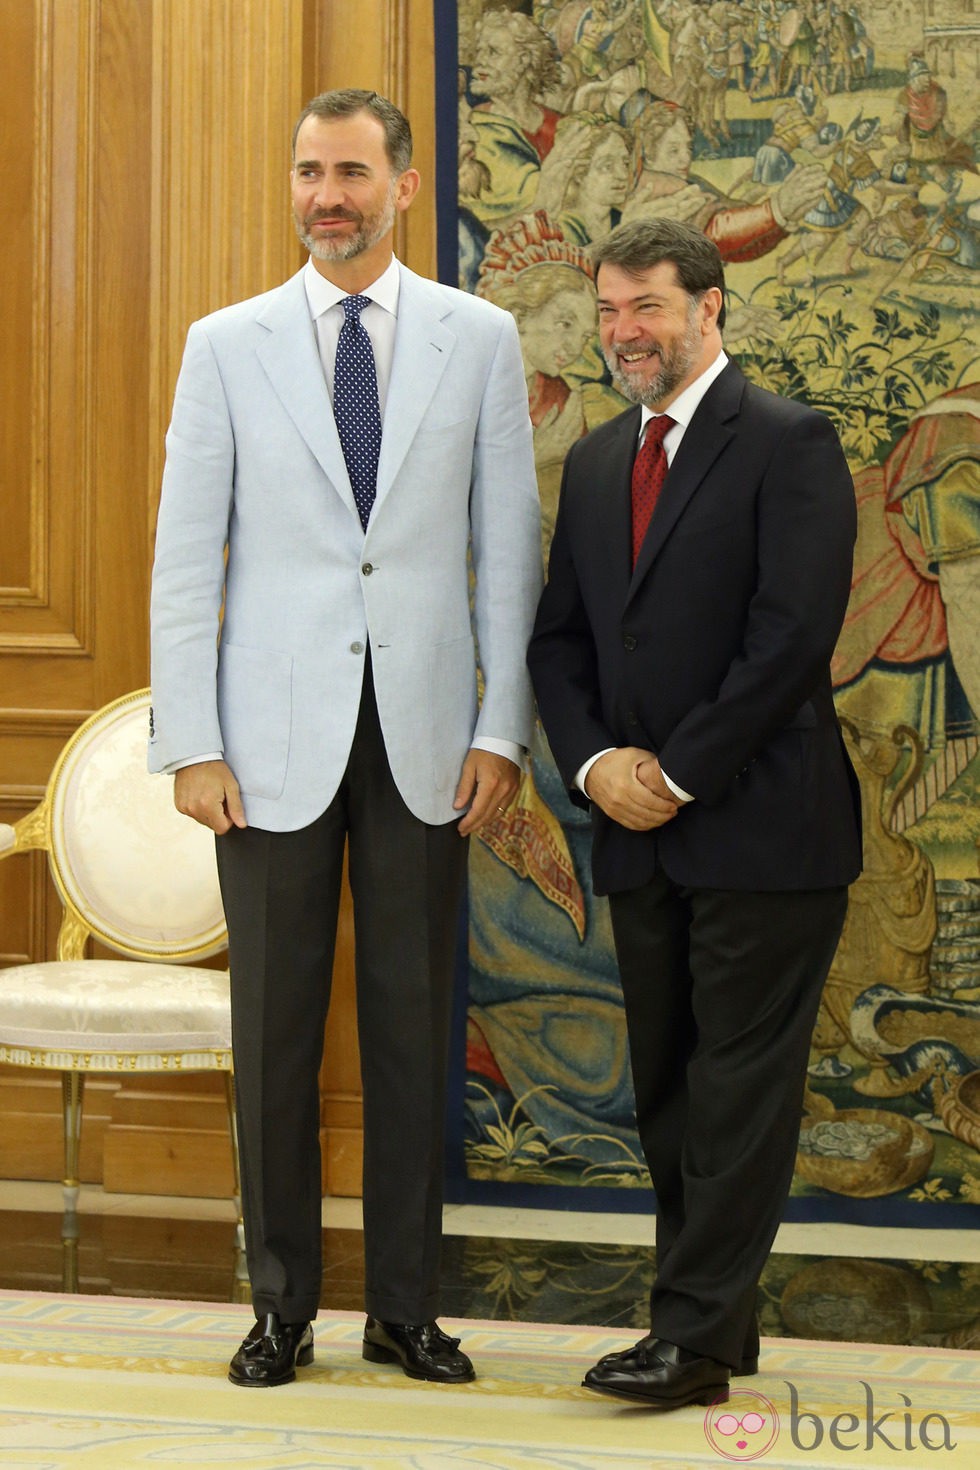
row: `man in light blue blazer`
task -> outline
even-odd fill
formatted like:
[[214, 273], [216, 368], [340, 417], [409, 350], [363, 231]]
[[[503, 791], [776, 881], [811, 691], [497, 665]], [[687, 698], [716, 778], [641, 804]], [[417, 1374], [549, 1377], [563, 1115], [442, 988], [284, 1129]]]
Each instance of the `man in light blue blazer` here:
[[285, 1384], [311, 1359], [321, 1280], [318, 1080], [345, 844], [353, 899], [365, 1138], [364, 1199], [367, 1359], [398, 1362], [410, 1377], [453, 1383], [473, 1377], [471, 1361], [437, 1325], [444, 1101], [456, 928], [468, 836], [511, 804], [534, 720], [524, 657], [541, 581], [538, 508], [524, 375], [514, 320], [486, 302], [416, 276], [392, 257], [393, 224], [419, 189], [407, 120], [378, 94], [348, 89], [315, 97], [297, 122], [291, 178], [294, 221], [311, 260], [281, 288], [209, 316], [190, 328], [169, 432], [153, 580], [151, 770], [174, 772], [177, 807], [214, 830], [228, 926], [246, 1242], [256, 1324], [231, 1361], [230, 1380], [245, 1387]]

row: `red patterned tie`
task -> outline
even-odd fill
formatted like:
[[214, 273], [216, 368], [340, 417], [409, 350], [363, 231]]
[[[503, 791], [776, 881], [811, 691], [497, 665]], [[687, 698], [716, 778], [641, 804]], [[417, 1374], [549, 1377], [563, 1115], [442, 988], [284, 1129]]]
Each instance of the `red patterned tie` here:
[[668, 462], [662, 440], [675, 422], [668, 414], [654, 416], [648, 422], [644, 438], [637, 453], [632, 474], [632, 563], [634, 567], [667, 474]]

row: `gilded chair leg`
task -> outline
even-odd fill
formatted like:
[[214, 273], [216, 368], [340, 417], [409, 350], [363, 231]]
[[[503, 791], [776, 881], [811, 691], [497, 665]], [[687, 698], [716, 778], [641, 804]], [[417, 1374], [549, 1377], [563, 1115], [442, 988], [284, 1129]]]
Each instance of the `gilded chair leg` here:
[[236, 1246], [239, 1251], [244, 1251], [245, 1246], [244, 1229], [241, 1200], [241, 1180], [234, 1073], [228, 1070], [224, 1075], [229, 1124], [229, 1133], [231, 1145], [234, 1183], [234, 1199], [237, 1216], [236, 1237]]
[[80, 1186], [79, 1164], [84, 1074], [79, 1072], [62, 1072], [65, 1174], [63, 1182], [63, 1207], [66, 1214], [76, 1214]]
[[72, 1292], [78, 1291], [78, 1225], [77, 1206], [80, 1187], [79, 1166], [84, 1074], [77, 1072], [63, 1072], [62, 1080], [65, 1173], [63, 1183], [63, 1212], [62, 1229], [63, 1255], [63, 1291]]

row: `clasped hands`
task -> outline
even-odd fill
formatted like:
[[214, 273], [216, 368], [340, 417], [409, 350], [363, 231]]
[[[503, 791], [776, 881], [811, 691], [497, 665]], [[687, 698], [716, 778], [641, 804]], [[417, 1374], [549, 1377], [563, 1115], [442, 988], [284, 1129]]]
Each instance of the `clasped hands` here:
[[681, 804], [664, 780], [657, 757], [651, 751], [636, 747], [622, 747], [605, 753], [594, 762], [585, 779], [585, 794], [610, 818], [629, 830], [646, 831], [661, 827], [675, 817]]

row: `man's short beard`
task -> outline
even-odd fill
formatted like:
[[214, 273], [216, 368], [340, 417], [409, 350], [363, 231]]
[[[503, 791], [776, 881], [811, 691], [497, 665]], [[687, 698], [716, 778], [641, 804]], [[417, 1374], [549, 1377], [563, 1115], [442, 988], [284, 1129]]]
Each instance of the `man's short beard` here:
[[674, 392], [683, 382], [696, 362], [700, 346], [700, 334], [696, 318], [696, 303], [692, 303], [688, 316], [688, 329], [684, 337], [668, 350], [668, 354], [661, 353], [660, 367], [653, 377], [642, 382], [628, 375], [619, 365], [618, 357], [614, 349], [603, 350], [603, 355], [611, 374], [613, 385], [629, 402], [654, 407]]
[[319, 238], [306, 228], [305, 222], [294, 215], [294, 224], [301, 243], [316, 260], [337, 263], [350, 260], [370, 249], [382, 239], [393, 227], [396, 211], [395, 204], [397, 189], [397, 180], [393, 180], [382, 208], [379, 213], [367, 220], [362, 220], [361, 226], [352, 234], [339, 239]]

